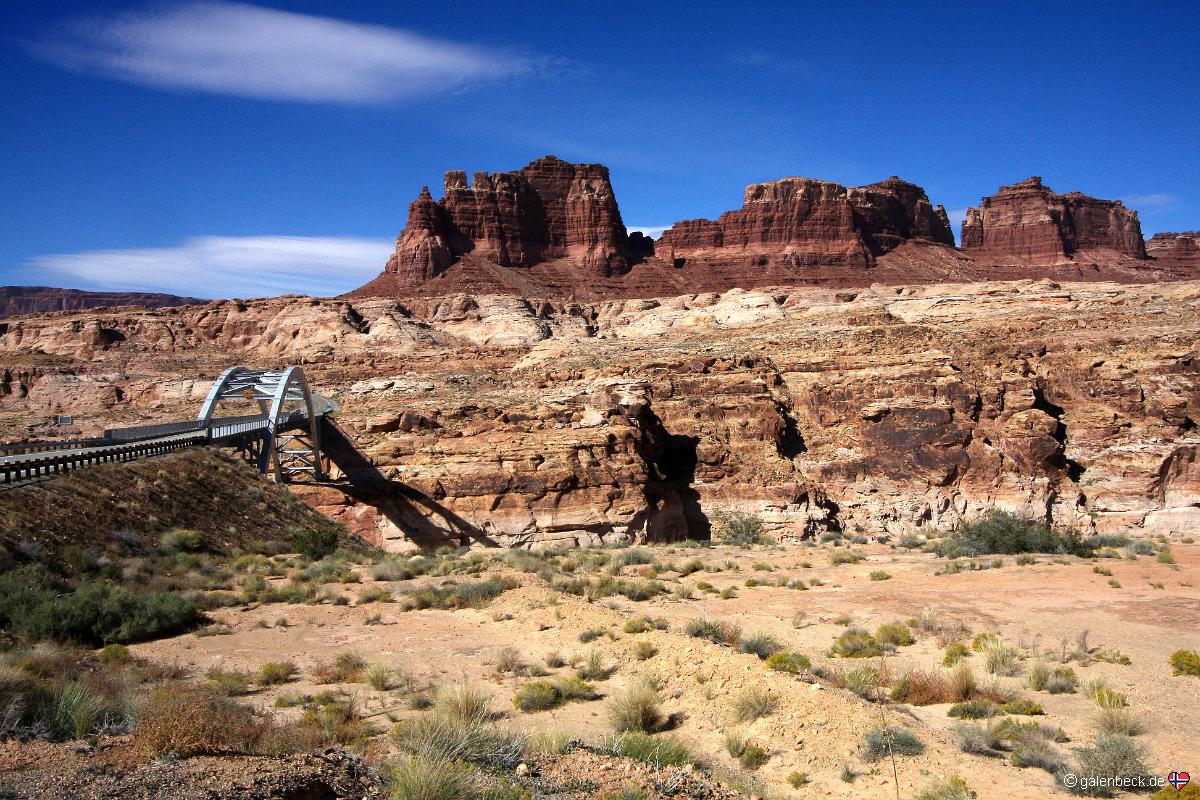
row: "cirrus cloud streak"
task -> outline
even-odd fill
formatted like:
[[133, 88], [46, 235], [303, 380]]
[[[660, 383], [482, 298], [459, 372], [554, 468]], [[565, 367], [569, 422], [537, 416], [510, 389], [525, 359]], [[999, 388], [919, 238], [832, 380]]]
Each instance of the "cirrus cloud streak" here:
[[386, 239], [339, 237], [259, 236], [237, 237], [207, 236], [192, 238], [175, 247], [102, 250], [40, 256], [28, 262], [23, 270], [27, 283], [106, 291], [156, 291], [204, 298], [259, 297], [293, 293], [321, 296], [337, 295], [357, 287], [379, 273], [394, 248], [394, 242]]
[[164, 88], [187, 89], [259, 99], [355, 105], [378, 105], [421, 95], [455, 91], [473, 84], [527, 76], [550, 62], [490, 48], [429, 37], [406, 30], [283, 11], [220, 0], [202, 0], [141, 13], [128, 13], [77, 20], [29, 46], [34, 54], [73, 71], [99, 74], [128, 82]]

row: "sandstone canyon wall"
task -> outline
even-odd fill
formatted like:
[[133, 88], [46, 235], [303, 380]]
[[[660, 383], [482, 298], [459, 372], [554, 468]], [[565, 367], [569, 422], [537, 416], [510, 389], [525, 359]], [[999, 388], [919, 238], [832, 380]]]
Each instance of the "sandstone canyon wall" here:
[[1193, 255], [1148, 259], [1136, 214], [1119, 203], [1074, 193], [1058, 195], [1035, 178], [1003, 188], [969, 213], [963, 227], [962, 249], [957, 249], [944, 208], [931, 202], [923, 188], [895, 177], [859, 188], [796, 176], [747, 186], [741, 207], [716, 218], [678, 221], [656, 242], [640, 234], [627, 236], [606, 167], [594, 164], [571, 164], [548, 155], [514, 172], [477, 173], [469, 184], [463, 171], [446, 172], [443, 198], [435, 200], [426, 188], [410, 206], [407, 224], [382, 275], [347, 297], [430, 297], [453, 293], [500, 294], [586, 301], [777, 286], [862, 287], [872, 285], [1039, 278], [1136, 282], [1180, 279], [1196, 275]]
[[1192, 231], [1178, 233], [1164, 232], [1155, 234], [1146, 244], [1147, 255], [1165, 267], [1174, 269], [1185, 275], [1200, 276], [1200, 231]]
[[342, 403], [337, 423], [356, 447], [362, 463], [346, 468], [371, 479], [360, 487], [298, 489], [317, 507], [391, 549], [463, 540], [513, 545], [702, 537], [715, 513], [734, 508], [761, 515], [777, 537], [804, 537], [832, 529], [873, 534], [944, 529], [994, 506], [1098, 531], [1184, 532], [1200, 523], [1200, 281], [1135, 286], [1021, 281], [837, 290], [813, 288], [707, 293], [590, 303], [469, 294], [409, 299], [326, 300], [283, 298], [168, 309], [30, 316], [0, 324], [0, 429], [46, 437], [51, 413], [73, 413], [87, 435], [107, 426], [191, 417], [220, 369], [235, 362], [266, 367], [301, 362], [317, 390]]
[[1146, 252], [1137, 213], [1127, 208], [1119, 201], [1102, 200], [1074, 192], [1060, 195], [1044, 185], [1040, 177], [1032, 177], [1018, 183], [1001, 187], [997, 194], [983, 198], [980, 206], [969, 209], [962, 225], [961, 244], [963, 250], [972, 254], [1014, 255], [1033, 265], [1051, 266], [1063, 263], [1094, 250], [1107, 250], [1134, 259], [1146, 259]]

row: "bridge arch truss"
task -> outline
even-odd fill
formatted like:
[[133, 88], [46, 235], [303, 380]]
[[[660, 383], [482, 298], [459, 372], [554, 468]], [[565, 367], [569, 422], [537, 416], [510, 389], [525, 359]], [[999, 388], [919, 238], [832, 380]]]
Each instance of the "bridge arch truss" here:
[[233, 366], [224, 371], [211, 388], [197, 418], [199, 425], [210, 426], [218, 408], [226, 404], [255, 403], [264, 420], [262, 437], [247, 446], [247, 451], [256, 461], [261, 472], [266, 473], [273, 470], [277, 481], [290, 482], [299, 479], [321, 480], [325, 478], [320, 449], [320, 417], [336, 408], [333, 403], [312, 393], [302, 368], [294, 366], [281, 370], [252, 370], [242, 366]]

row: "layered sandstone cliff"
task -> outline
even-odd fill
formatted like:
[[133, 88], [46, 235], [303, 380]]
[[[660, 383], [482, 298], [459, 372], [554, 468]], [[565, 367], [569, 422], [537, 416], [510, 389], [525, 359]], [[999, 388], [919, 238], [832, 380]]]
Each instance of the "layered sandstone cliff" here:
[[1200, 230], [1179, 233], [1163, 232], [1155, 234], [1146, 244], [1147, 255], [1163, 266], [1178, 271], [1183, 275], [1193, 276], [1200, 275]]
[[1105, 250], [1133, 259], [1146, 259], [1146, 251], [1136, 211], [1127, 208], [1119, 201], [1097, 199], [1077, 192], [1060, 195], [1044, 185], [1040, 177], [1032, 177], [1018, 183], [1001, 187], [997, 194], [983, 198], [979, 207], [969, 209], [962, 225], [961, 248], [972, 255], [1015, 256], [1033, 265], [1050, 266], [1064, 263], [1090, 251]]
[[464, 171], [454, 170], [445, 173], [443, 198], [435, 202], [426, 186], [410, 206], [408, 221], [380, 282], [394, 290], [415, 287], [439, 275], [466, 254], [502, 267], [527, 268], [546, 261], [566, 259], [586, 275], [603, 277], [627, 271], [630, 261], [630, 246], [610, 182], [607, 168], [597, 164], [572, 164], [547, 155], [514, 172], [476, 172], [470, 184]]
[[837, 183], [795, 177], [750, 185], [745, 190], [743, 208], [722, 214], [716, 221], [703, 219], [680, 222], [664, 232], [655, 249], [662, 256], [680, 260], [697, 254], [762, 262], [771, 259], [793, 267], [826, 268], [866, 268], [872, 266], [876, 257], [894, 249], [906, 240], [920, 239], [953, 247], [954, 242], [944, 208], [932, 206], [922, 188], [894, 177], [868, 186], [847, 188]]
[[468, 294], [412, 299], [323, 300], [288, 298], [169, 309], [34, 316], [5, 321], [0, 337], [0, 429], [46, 437], [50, 414], [73, 413], [86, 435], [115, 424], [191, 417], [220, 369], [235, 362], [266, 367], [301, 362], [318, 391], [341, 402], [338, 424], [358, 450], [354, 485], [307, 489], [309, 501], [389, 548], [467, 541], [519, 544], [704, 536], [715, 514], [734, 508], [760, 515], [777, 536], [802, 537], [833, 529], [874, 534], [946, 529], [993, 506], [1100, 531], [1184, 532], [1200, 522], [1200, 281], [1145, 286], [1020, 281], [843, 290], [796, 288], [588, 303]]

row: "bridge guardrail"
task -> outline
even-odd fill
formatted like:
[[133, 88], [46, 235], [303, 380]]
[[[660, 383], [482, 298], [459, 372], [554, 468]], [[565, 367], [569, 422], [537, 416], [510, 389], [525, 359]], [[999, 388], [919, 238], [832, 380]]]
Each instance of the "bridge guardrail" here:
[[126, 461], [156, 455], [208, 443], [207, 432], [192, 431], [138, 442], [11, 456], [0, 461], [0, 485], [8, 485], [64, 473], [74, 469], [99, 463]]

